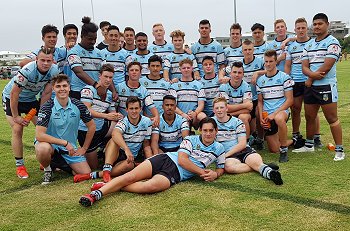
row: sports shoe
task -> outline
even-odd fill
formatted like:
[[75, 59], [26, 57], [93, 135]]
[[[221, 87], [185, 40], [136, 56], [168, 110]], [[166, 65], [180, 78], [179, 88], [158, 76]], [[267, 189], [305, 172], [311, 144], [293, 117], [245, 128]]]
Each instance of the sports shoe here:
[[86, 194], [82, 196], [81, 197], [79, 201], [79, 202], [82, 206], [87, 207], [91, 206], [96, 200], [94, 195], [88, 194]]
[[264, 148], [264, 140], [259, 139], [255, 139], [254, 141], [255, 147], [256, 145], [256, 150], [263, 150]]
[[304, 146], [305, 144], [305, 142], [306, 140], [302, 138], [302, 136], [301, 136], [297, 138], [293, 138], [292, 141], [293, 139], [293, 145], [294, 149], [298, 149]]
[[277, 164], [273, 163], [267, 163], [265, 164], [271, 168], [271, 169], [275, 170], [279, 170], [279, 166]]
[[52, 181], [53, 176], [53, 172], [51, 171], [44, 171], [44, 173], [42, 185], [46, 185], [51, 183]]
[[24, 179], [25, 179], [29, 177], [29, 174], [28, 174], [25, 166], [24, 165], [16, 167], [16, 173], [19, 178]]
[[321, 141], [320, 138], [315, 138], [314, 141], [314, 147], [317, 148], [322, 148], [324, 146]]
[[336, 152], [335, 156], [333, 160], [336, 161], [340, 161], [345, 159], [345, 153], [343, 152]]
[[297, 149], [293, 149], [292, 152], [296, 153], [307, 152], [314, 152], [314, 150], [315, 152], [314, 147], [309, 148], [309, 147], [304, 146], [302, 147]]
[[270, 179], [277, 185], [281, 185], [283, 184], [283, 180], [282, 180], [280, 172], [276, 170], [271, 170], [270, 175]]
[[91, 189], [89, 190], [93, 191], [98, 190], [106, 184], [107, 183], [101, 182], [95, 182], [97, 183], [93, 183], [91, 186]]
[[279, 162], [281, 163], [288, 162], [289, 161], [287, 152], [282, 152], [280, 153]]
[[86, 174], [78, 174], [74, 175], [73, 181], [75, 182], [73, 183], [76, 183], [87, 180], [91, 179], [91, 177], [90, 173]]
[[103, 171], [103, 181], [106, 183], [112, 180], [111, 179], [110, 171], [105, 171], [107, 170]]

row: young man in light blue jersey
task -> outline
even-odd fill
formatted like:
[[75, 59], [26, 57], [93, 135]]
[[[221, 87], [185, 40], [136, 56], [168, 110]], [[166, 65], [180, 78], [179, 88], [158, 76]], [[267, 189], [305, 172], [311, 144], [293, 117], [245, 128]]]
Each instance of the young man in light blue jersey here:
[[[273, 153], [280, 153], [279, 162], [288, 162], [288, 148], [293, 142], [287, 138], [287, 125], [286, 123], [289, 117], [289, 108], [293, 103], [293, 85], [294, 83], [290, 76], [281, 71], [277, 70], [277, 54], [275, 50], [269, 50], [265, 52], [264, 59], [264, 65], [266, 70], [266, 74], [258, 78], [256, 85], [258, 94], [258, 107], [260, 122], [265, 131], [265, 136], [268, 146], [269, 151]], [[263, 112], [267, 112], [268, 116], [263, 116]]]
[[[291, 107], [292, 123], [293, 133], [292, 131], [293, 138], [296, 142], [294, 148], [298, 149], [304, 145], [305, 141], [300, 133], [301, 113], [302, 105], [304, 97], [305, 82], [308, 78], [302, 72], [302, 57], [304, 49], [309, 45], [310, 39], [307, 34], [308, 27], [305, 18], [298, 18], [295, 22], [296, 39], [289, 44], [286, 55], [285, 69], [285, 73], [291, 76], [294, 82], [293, 91], [293, 106]], [[316, 133], [314, 137], [314, 147], [323, 147], [320, 138], [320, 129], [319, 118], [317, 115], [316, 120]]]
[[128, 52], [129, 56], [137, 51], [137, 48], [135, 44], [135, 30], [133, 28], [129, 27], [125, 27], [124, 31], [124, 35], [125, 43], [123, 47], [124, 50]]
[[[97, 88], [103, 88], [104, 92], [103, 96], [100, 96], [97, 91], [93, 86], [88, 85], [83, 88], [81, 92], [81, 100], [89, 110], [93, 118], [96, 125], [96, 130], [94, 136], [90, 145], [86, 151], [85, 156], [89, 165], [92, 169], [96, 169], [98, 166], [98, 162], [97, 149], [107, 143], [110, 138], [113, 129], [117, 121], [123, 118], [121, 114], [116, 112], [115, 103], [112, 98], [112, 93], [108, 89], [113, 82], [114, 67], [110, 64], [104, 64], [101, 68]], [[78, 134], [78, 140], [81, 147], [85, 141], [87, 132], [87, 128], [83, 121], [80, 121], [79, 129]], [[74, 182], [79, 182], [83, 178], [88, 176], [83, 176], [75, 175]]]
[[261, 24], [260, 23], [255, 23], [252, 27], [251, 26], [252, 36], [254, 40], [254, 55], [257, 57], [263, 58], [264, 57], [264, 53], [268, 50], [268, 44], [264, 39], [264, 35], [265, 37], [264, 31], [265, 27]]
[[250, 113], [253, 107], [252, 100], [252, 94], [250, 85], [242, 79], [244, 75], [243, 63], [239, 61], [232, 63], [231, 70], [230, 74], [231, 78], [229, 82], [220, 86], [218, 96], [226, 98], [228, 102], [228, 112], [229, 114], [238, 118], [244, 122], [247, 132], [250, 136], [250, 128], [249, 124], [251, 119]]
[[[39, 112], [39, 100], [37, 99], [37, 95], [42, 92], [40, 103], [43, 104], [51, 97], [52, 88], [49, 83], [53, 76], [57, 75], [59, 72], [57, 65], [53, 63], [53, 50], [49, 48], [42, 48], [36, 57], [36, 60], [29, 63], [22, 68], [15, 77], [13, 77], [3, 90], [2, 95], [3, 107], [6, 115], [6, 119], [10, 126], [11, 126], [12, 134], [11, 144], [16, 162], [16, 173], [19, 178], [28, 178], [29, 176], [24, 165], [23, 152], [23, 143], [22, 139], [24, 127], [28, 126], [30, 122], [21, 117], [21, 113], [28, 114], [31, 109], [34, 108]], [[35, 115], [31, 120], [34, 125], [36, 124], [37, 115]]]
[[[62, 61], [66, 58], [66, 54], [63, 49], [57, 48], [56, 47], [57, 41], [57, 37], [59, 33], [59, 31], [56, 26], [54, 26], [49, 24], [44, 26], [43, 27], [41, 31], [42, 36], [42, 40], [45, 44], [41, 47], [44, 48], [48, 48], [54, 51], [53, 54], [53, 58], [55, 63], [58, 63]], [[26, 58], [20, 61], [19, 66], [22, 67], [29, 63], [30, 62], [35, 61], [38, 54], [41, 49], [41, 48], [29, 53]]]
[[157, 23], [153, 25], [152, 32], [154, 39], [153, 43], [148, 46], [148, 50], [149, 50], [154, 54], [158, 55], [159, 56], [164, 60], [166, 56], [174, 51], [174, 47], [173, 44], [169, 44], [164, 38], [165, 32], [163, 25], [161, 23]]
[[[109, 182], [112, 177], [118, 176], [133, 169], [135, 166], [135, 160], [138, 156], [142, 160], [153, 155], [150, 145], [151, 134], [152, 130], [152, 121], [147, 117], [141, 115], [141, 102], [139, 98], [135, 96], [130, 96], [127, 100], [127, 116], [125, 116], [123, 120], [118, 121], [112, 133], [112, 139], [107, 143], [105, 154], [105, 163], [103, 167], [103, 173], [102, 173], [104, 182]], [[139, 153], [142, 148], [143, 150], [142, 157]]]
[[202, 61], [205, 56], [212, 56], [215, 62], [215, 73], [216, 73], [225, 66], [225, 57], [223, 49], [221, 45], [221, 44], [214, 40], [210, 37], [211, 27], [209, 20], [205, 19], [199, 22], [199, 28], [198, 30], [200, 34], [200, 39], [194, 44], [191, 46], [192, 53], [196, 58], [201, 78], [204, 76], [204, 72], [202, 68]]
[[179, 30], [174, 30], [176, 31], [171, 32], [170, 37], [172, 38], [172, 42], [174, 46], [174, 51], [166, 56], [163, 63], [164, 63], [164, 67], [163, 74], [164, 78], [166, 81], [177, 82], [181, 77], [181, 73], [179, 64], [181, 60], [188, 58], [188, 59], [192, 60], [193, 64], [193, 74], [195, 79], [198, 80], [200, 79], [197, 62], [193, 54], [190, 54], [185, 51], [184, 46], [184, 41], [185, 33]]
[[253, 140], [250, 138], [250, 145], [254, 144], [257, 150], [262, 150], [264, 142], [263, 140], [264, 136], [264, 131], [260, 124], [260, 119], [256, 119], [258, 115], [257, 108], [258, 101], [258, 97], [255, 83], [252, 82], [252, 79], [255, 73], [264, 69], [264, 60], [258, 56], [254, 55], [254, 44], [249, 40], [245, 40], [242, 44], [242, 49], [244, 57], [242, 61], [243, 65], [244, 75], [243, 80], [250, 84], [252, 95], [252, 99], [253, 107], [250, 114], [251, 115], [250, 128], [250, 132], [252, 135]]
[[137, 50], [136, 52], [130, 55], [126, 61], [126, 65], [127, 65], [132, 62], [138, 62], [141, 64], [142, 68], [142, 77], [147, 76], [150, 72], [148, 68], [148, 60], [151, 56], [155, 55], [152, 52], [147, 49], [148, 42], [148, 38], [146, 34], [142, 32], [140, 32], [135, 35], [135, 38]]
[[[241, 40], [242, 36], [241, 31], [242, 29], [239, 23], [235, 23], [231, 26], [230, 31], [230, 39], [231, 43], [229, 47], [224, 48], [225, 59], [225, 63], [226, 67], [224, 69], [220, 69], [219, 72], [219, 77], [221, 81], [222, 82], [227, 83], [230, 79], [229, 75], [230, 73], [230, 68], [233, 62], [237, 61], [241, 61], [243, 57], [242, 48], [242, 42]], [[226, 81], [221, 79], [225, 78], [226, 76]]]
[[[149, 58], [148, 63], [148, 67], [150, 71], [150, 74], [146, 77], [142, 77], [140, 80], [140, 84], [146, 88], [150, 95], [153, 100], [153, 102], [158, 111], [159, 114], [163, 113], [162, 103], [163, 99], [163, 97], [169, 94], [169, 91], [171, 83], [164, 80], [160, 72], [162, 68], [162, 61], [161, 57], [157, 55], [154, 55]], [[149, 116], [147, 117], [152, 117], [152, 114], [150, 110], [146, 106], [144, 113], [144, 115]]]
[[286, 55], [286, 50], [288, 49], [288, 45], [287, 43], [283, 49], [281, 45], [284, 41], [288, 39], [290, 37], [286, 34], [287, 30], [286, 22], [282, 19], [277, 19], [274, 23], [274, 30], [277, 35], [277, 36], [274, 40], [269, 43], [269, 48], [267, 49], [274, 50], [275, 50], [277, 54], [277, 69], [281, 71], [285, 71], [284, 70]]
[[107, 21], [102, 21], [101, 23], [100, 21], [99, 27], [101, 31], [101, 33], [103, 37], [103, 41], [100, 42], [96, 47], [97, 49], [102, 50], [108, 47], [109, 43], [108, 45], [108, 27], [111, 26], [111, 23]]
[[[218, 94], [220, 85], [218, 76], [214, 71], [214, 60], [211, 56], [207, 56], [203, 58], [203, 62], [202, 63], [205, 74], [203, 78], [199, 81], [203, 84], [203, 88], [205, 95], [206, 98], [203, 111], [205, 114], [205, 116], [211, 117], [214, 115], [213, 112], [213, 100], [216, 96]], [[204, 118], [199, 118], [200, 120]]]
[[[82, 20], [83, 24], [81, 34], [81, 42], [68, 51], [68, 61], [73, 73], [71, 81], [71, 87], [70, 96], [77, 99], [80, 99], [80, 91], [87, 85], [91, 85], [96, 87], [99, 76], [99, 71], [101, 68], [103, 60], [100, 52], [101, 51], [94, 47], [96, 42], [98, 29], [97, 25], [91, 22], [89, 17], [84, 17]], [[114, 99], [116, 96], [116, 92], [113, 84], [109, 87], [112, 92]]]
[[[68, 77], [62, 73], [52, 79], [52, 85], [55, 92], [55, 98], [48, 101], [40, 108], [36, 128], [36, 137], [35, 148], [36, 158], [44, 168], [44, 176], [42, 184], [47, 184], [51, 183], [53, 175], [53, 170], [57, 167], [74, 174], [86, 174], [92, 172], [84, 156], [91, 142], [96, 128], [90, 112], [84, 104], [78, 100], [69, 98], [69, 90], [70, 90]], [[82, 146], [77, 147], [77, 142], [78, 130], [80, 119], [84, 122], [87, 128], [86, 138]]]
[[172, 84], [170, 88], [170, 93], [177, 98], [177, 106], [176, 113], [180, 115], [189, 121], [191, 126], [197, 128], [199, 123], [200, 119], [205, 117], [203, 111], [206, 98], [204, 92], [202, 83], [196, 80], [192, 77], [193, 65], [192, 61], [188, 59], [183, 59], [185, 60], [180, 61], [180, 67], [182, 75], [181, 79], [177, 82]]
[[225, 172], [233, 174], [245, 173], [248, 172], [255, 171], [260, 173], [262, 177], [271, 180], [277, 185], [282, 185], [283, 181], [281, 175], [278, 171], [279, 167], [274, 164], [270, 164], [268, 165], [263, 163], [262, 158], [256, 151], [247, 144], [246, 140], [246, 130], [243, 122], [239, 119], [228, 114], [227, 100], [224, 98], [215, 98], [213, 102], [214, 113], [215, 113], [214, 119], [218, 125], [218, 131], [216, 140], [224, 146], [226, 154], [225, 168]]
[[[157, 155], [146, 160], [130, 172], [115, 178], [110, 182], [106, 184], [102, 183], [96, 183], [91, 187], [92, 193], [83, 195], [78, 202], [85, 207], [90, 206], [104, 196], [121, 190], [136, 193], [154, 193], [163, 191], [168, 189], [173, 185], [197, 175], [207, 182], [211, 182], [219, 178], [224, 172], [225, 154], [224, 147], [219, 143], [215, 141], [217, 131], [217, 123], [211, 118], [206, 118], [201, 121], [199, 126], [201, 135], [191, 136], [186, 137], [181, 143], [179, 151], [162, 154]], [[216, 163], [216, 170], [209, 169], [208, 166], [214, 162]]]
[[101, 49], [101, 54], [104, 61], [104, 63], [108, 63], [114, 66], [114, 75], [113, 82], [115, 87], [119, 84], [127, 80], [125, 79], [126, 71], [126, 61], [129, 56], [128, 52], [121, 48], [120, 45], [120, 32], [118, 27], [114, 25], [110, 25], [107, 30], [108, 46], [108, 47], [102, 50]]
[[163, 102], [162, 106], [164, 110], [160, 117], [160, 123], [158, 127], [153, 128], [152, 133], [151, 140], [151, 144], [152, 152], [155, 154], [170, 152], [175, 152], [178, 150], [181, 143], [184, 138], [189, 135], [189, 126], [187, 120], [179, 115], [175, 113], [176, 107], [176, 98], [171, 95], [167, 95], [163, 97]]
[[304, 147], [292, 151], [301, 152], [314, 151], [313, 138], [316, 131], [316, 117], [320, 107], [321, 107], [325, 117], [330, 126], [330, 128], [335, 144], [336, 144], [334, 161], [342, 161], [345, 157], [342, 142], [342, 128], [337, 113], [337, 104], [338, 98], [336, 72], [336, 64], [341, 53], [341, 48], [338, 40], [328, 33], [328, 28], [329, 24], [327, 15], [323, 13], [317, 13], [313, 19], [313, 30], [316, 38], [312, 39], [309, 44], [304, 50], [302, 61], [302, 71], [308, 78], [305, 83], [304, 103], [306, 122], [306, 132], [307, 138]]
[[127, 115], [126, 106], [126, 101], [129, 96], [137, 96], [141, 101], [141, 112], [146, 110], [152, 114], [151, 121], [152, 119], [154, 127], [159, 125], [159, 113], [157, 109], [154, 104], [153, 100], [148, 91], [144, 86], [140, 84], [141, 68], [141, 64], [138, 62], [132, 62], [127, 65], [128, 77], [127, 82], [123, 82], [117, 86], [117, 90], [119, 98], [119, 112], [125, 116]]

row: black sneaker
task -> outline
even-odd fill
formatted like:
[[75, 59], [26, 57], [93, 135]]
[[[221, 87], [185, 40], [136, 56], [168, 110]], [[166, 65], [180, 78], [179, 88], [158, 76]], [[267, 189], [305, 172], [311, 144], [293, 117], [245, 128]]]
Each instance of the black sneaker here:
[[279, 166], [277, 164], [273, 163], [267, 163], [265, 164], [274, 170], [279, 170]]
[[320, 138], [315, 138], [314, 141], [314, 147], [317, 148], [322, 148], [324, 146], [321, 141]]
[[264, 148], [264, 140], [259, 139], [255, 139], [254, 143], [256, 148], [256, 150], [263, 150]]
[[288, 162], [288, 156], [287, 152], [281, 152], [280, 154], [279, 161], [280, 163], [287, 162]]
[[305, 145], [305, 141], [307, 141], [301, 137], [303, 136], [298, 137], [300, 138], [293, 138], [293, 145], [294, 149], [298, 149], [304, 146]]
[[53, 171], [44, 171], [44, 173], [42, 185], [46, 185], [51, 183], [52, 181], [53, 175]]
[[283, 180], [282, 180], [280, 172], [276, 170], [272, 170], [270, 173], [270, 179], [277, 185], [283, 185]]

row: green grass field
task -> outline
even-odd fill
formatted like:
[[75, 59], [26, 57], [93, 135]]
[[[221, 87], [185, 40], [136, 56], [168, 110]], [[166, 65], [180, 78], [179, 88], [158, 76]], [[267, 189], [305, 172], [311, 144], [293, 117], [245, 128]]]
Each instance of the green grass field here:
[[[56, 173], [54, 184], [41, 186], [42, 175], [35, 157], [33, 145], [34, 129], [32, 125], [25, 129], [24, 140], [24, 153], [26, 164], [30, 177], [24, 180], [19, 179], [15, 174], [15, 164], [11, 149], [11, 130], [5, 119], [3, 112], [0, 116], [0, 145], [1, 164], [0, 171], [0, 230], [149, 230], [296, 230], [350, 230], [350, 177], [348, 172], [350, 168], [349, 158], [339, 162], [332, 161], [334, 154], [324, 148], [314, 153], [300, 154], [289, 153], [290, 162], [280, 164], [284, 185], [279, 187], [264, 179], [257, 172], [238, 175], [225, 175], [215, 182], [206, 183], [197, 178], [179, 184], [164, 192], [151, 195], [138, 195], [124, 192], [111, 195], [89, 208], [84, 208], [77, 203], [81, 195], [87, 193], [93, 181], [73, 184], [73, 177], [63, 173]], [[345, 151], [349, 153], [350, 105], [350, 93], [348, 75], [350, 71], [350, 61], [338, 63], [338, 87], [340, 96], [338, 113], [342, 123]], [[333, 142], [328, 125], [320, 111], [322, 143]], [[278, 155], [261, 152], [265, 162], [278, 162]], [[0, 80], [1, 91], [8, 81]], [[305, 126], [304, 121], [302, 125], [303, 131]]]

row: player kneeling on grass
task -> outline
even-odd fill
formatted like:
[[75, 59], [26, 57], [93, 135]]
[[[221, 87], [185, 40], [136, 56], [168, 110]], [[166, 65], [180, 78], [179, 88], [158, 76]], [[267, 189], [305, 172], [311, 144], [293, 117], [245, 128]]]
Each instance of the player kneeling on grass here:
[[226, 153], [225, 170], [228, 173], [243, 173], [253, 171], [257, 171], [265, 178], [272, 180], [277, 185], [282, 185], [283, 183], [281, 175], [278, 171], [278, 166], [271, 164], [267, 165], [263, 163], [261, 156], [252, 148], [247, 144], [246, 137], [246, 131], [244, 123], [239, 119], [228, 114], [228, 108], [226, 99], [222, 97], [214, 99], [213, 104], [213, 109], [215, 114], [214, 119], [218, 125], [217, 141], [222, 144], [225, 148]]
[[[208, 182], [213, 181], [224, 173], [225, 153], [223, 145], [215, 141], [215, 138], [218, 130], [217, 125], [214, 119], [206, 117], [199, 124], [199, 130], [202, 135], [187, 136], [181, 144], [178, 152], [171, 152], [164, 154], [159, 154], [150, 158], [143, 162], [131, 171], [121, 176], [115, 178], [106, 184], [102, 183], [96, 183], [91, 187], [92, 192], [81, 197], [79, 203], [86, 207], [90, 206], [95, 202], [108, 194], [122, 190], [124, 191], [138, 193], [154, 193], [166, 190], [176, 183], [189, 179], [195, 175], [199, 175], [203, 179]], [[216, 163], [216, 170], [207, 169], [208, 166], [215, 161]]]
[[[90, 112], [84, 104], [78, 100], [69, 98], [70, 86], [68, 76], [61, 74], [52, 79], [53, 90], [55, 93], [55, 98], [48, 101], [40, 108], [36, 126], [36, 139], [35, 150], [37, 159], [44, 168], [44, 178], [42, 184], [46, 184], [50, 183], [52, 179], [54, 166], [64, 170], [78, 174], [86, 174], [92, 172], [84, 156], [90, 144], [95, 132], [95, 124]], [[80, 119], [84, 122], [87, 127], [87, 131], [84, 144], [79, 148], [76, 146]]]

